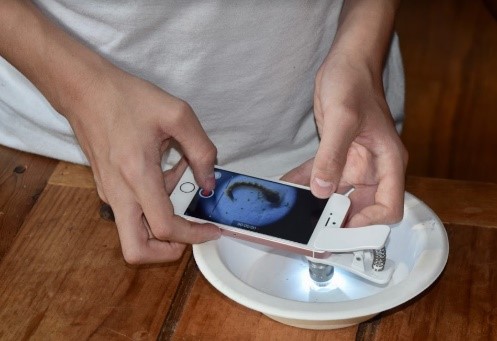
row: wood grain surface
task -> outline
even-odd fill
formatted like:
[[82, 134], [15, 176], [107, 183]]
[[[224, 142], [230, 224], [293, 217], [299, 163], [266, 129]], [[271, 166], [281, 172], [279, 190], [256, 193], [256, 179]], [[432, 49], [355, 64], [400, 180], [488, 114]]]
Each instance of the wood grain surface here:
[[52, 185], [65, 186], [84, 188], [92, 189], [96, 187], [90, 167], [66, 162], [59, 162], [50, 177], [48, 183]]
[[42, 157], [17, 151], [1, 146], [0, 147], [0, 257], [1, 260], [10, 247], [20, 228], [25, 218], [38, 199], [54, 169], [57, 164], [57, 161]]
[[496, 7], [495, 0], [484, 1], [476, 0], [418, 0], [416, 1], [402, 1], [398, 15], [396, 29], [399, 35], [406, 76], [406, 120], [402, 138], [411, 155], [407, 174], [430, 177], [497, 182], [497, 163], [496, 159], [497, 139], [497, 44], [497, 21], [491, 14]]
[[[260, 313], [246, 308], [229, 299], [212, 287], [197, 269], [189, 248], [180, 262], [154, 266], [127, 266], [123, 260], [114, 224], [99, 215], [100, 203], [88, 168], [62, 163], [55, 165], [48, 161], [54, 176], [44, 176], [45, 188], [28, 211], [6, 210], [3, 216], [1, 231], [5, 228], [4, 222], [10, 221], [21, 212], [25, 216], [16, 218], [22, 225], [7, 247], [0, 266], [0, 339], [10, 340], [29, 339], [50, 339], [217, 340], [327, 340], [434, 339], [448, 337], [452, 339], [492, 339], [497, 337], [492, 326], [496, 323], [494, 314], [497, 264], [493, 259], [493, 246], [497, 241], [496, 217], [497, 213], [497, 185], [487, 183], [408, 177], [407, 189], [427, 203], [446, 222], [451, 246], [448, 264], [441, 277], [427, 290], [416, 298], [369, 321], [347, 328], [329, 331], [318, 331], [295, 328], [274, 321]], [[15, 207], [25, 200], [25, 196], [13, 193], [18, 191], [31, 193], [39, 184], [39, 172], [24, 172], [23, 186], [14, 189], [7, 204]], [[1, 170], [4, 175], [22, 160], [31, 165], [37, 157], [21, 153]], [[10, 180], [0, 183], [1, 194], [12, 185]]]
[[368, 340], [497, 340], [497, 315], [494, 310], [497, 305], [497, 264], [493, 250], [497, 242], [497, 229], [472, 226], [446, 225], [449, 238], [450, 251], [447, 265], [441, 277], [427, 290], [412, 300], [396, 308], [381, 314], [368, 335]]
[[14, 340], [26, 338], [45, 339], [55, 339], [120, 338], [142, 339], [153, 338], [160, 333], [164, 317], [167, 313], [190, 254], [186, 252], [182, 261], [165, 265], [133, 267], [126, 265], [122, 258], [119, 242], [114, 224], [99, 217], [98, 211], [100, 202], [94, 189], [48, 185], [27, 218], [13, 244], [0, 264], [0, 338]]
[[452, 224], [487, 227], [497, 227], [497, 184], [493, 183], [429, 178], [412, 177], [408, 177], [406, 185], [406, 190], [422, 199], [440, 218], [444, 224]]

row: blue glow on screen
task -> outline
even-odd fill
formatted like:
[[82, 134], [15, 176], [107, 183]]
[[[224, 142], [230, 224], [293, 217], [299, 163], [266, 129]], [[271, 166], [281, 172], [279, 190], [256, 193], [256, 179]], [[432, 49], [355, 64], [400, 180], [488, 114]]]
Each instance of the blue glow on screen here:
[[327, 201], [315, 198], [309, 190], [302, 189], [271, 181], [243, 175], [220, 169], [216, 169], [216, 187], [213, 193], [203, 193], [202, 189], [199, 190], [190, 204], [185, 214], [205, 220], [243, 229], [250, 230], [280, 238], [306, 244], [309, 240]]

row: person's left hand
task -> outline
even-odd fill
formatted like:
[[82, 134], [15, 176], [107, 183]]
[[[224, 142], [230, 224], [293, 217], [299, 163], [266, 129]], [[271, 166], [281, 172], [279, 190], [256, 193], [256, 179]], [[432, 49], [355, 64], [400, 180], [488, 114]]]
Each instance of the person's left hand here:
[[347, 226], [357, 227], [373, 224], [389, 224], [399, 222], [403, 216], [403, 207], [405, 176], [408, 154], [397, 133], [385, 98], [381, 76], [377, 76], [364, 62], [352, 60], [344, 56], [336, 56], [326, 60], [319, 70], [316, 77], [314, 99], [314, 112], [318, 130], [321, 140], [316, 156], [284, 175], [282, 180], [310, 186], [313, 194], [320, 198], [326, 198], [335, 192], [343, 192], [353, 187], [355, 189], [350, 195], [352, 205]]

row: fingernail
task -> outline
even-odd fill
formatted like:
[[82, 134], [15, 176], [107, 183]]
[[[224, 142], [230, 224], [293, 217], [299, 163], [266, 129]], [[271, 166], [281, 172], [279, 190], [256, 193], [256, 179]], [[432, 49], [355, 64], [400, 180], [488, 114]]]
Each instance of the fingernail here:
[[333, 184], [329, 181], [326, 181], [319, 178], [315, 178], [315, 181], [318, 186], [324, 189], [331, 189], [332, 185]]
[[208, 236], [208, 240], [215, 240], [220, 238], [222, 234], [222, 233], [221, 229], [214, 225], [214, 228], [210, 229], [209, 230]]
[[321, 197], [325, 197], [331, 195], [333, 189], [333, 185], [332, 182], [321, 179], [316, 177], [315, 179], [314, 177], [314, 183], [318, 186], [315, 186], [315, 190], [319, 193], [315, 193], [317, 194]]

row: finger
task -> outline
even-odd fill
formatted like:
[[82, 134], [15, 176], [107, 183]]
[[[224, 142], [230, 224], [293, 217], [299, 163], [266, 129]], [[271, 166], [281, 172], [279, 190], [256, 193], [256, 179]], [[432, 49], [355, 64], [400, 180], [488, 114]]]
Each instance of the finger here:
[[183, 106], [180, 109], [180, 114], [174, 118], [174, 123], [168, 122], [164, 128], [166, 132], [171, 130], [171, 134], [180, 145], [192, 169], [195, 179], [200, 186], [208, 190], [212, 190], [215, 186], [214, 167], [217, 152], [216, 148], [202, 127], [198, 119], [189, 105], [183, 102]]
[[185, 171], [187, 169], [188, 165], [187, 161], [183, 158], [181, 158], [171, 169], [167, 170], [163, 173], [166, 191], [169, 195], [172, 192], [179, 181], [181, 177]]
[[348, 220], [346, 226], [351, 227], [350, 223], [352, 219], [360, 212], [367, 207], [371, 206], [375, 204], [375, 194], [377, 190], [377, 185], [372, 185], [370, 186], [359, 186], [355, 187], [353, 192], [349, 194], [349, 198], [351, 203], [349, 209]]
[[281, 177], [282, 181], [298, 184], [305, 186], [309, 186], [311, 173], [314, 160], [314, 158], [308, 160], [302, 164], [286, 173], [285, 175]]
[[[194, 224], [178, 216], [174, 215], [174, 210], [166, 190], [164, 183], [164, 176], [159, 166], [150, 171], [150, 173], [143, 177], [141, 181], [136, 182], [139, 186], [134, 190], [137, 195], [137, 199], [140, 204], [146, 219], [154, 236], [158, 239], [186, 243], [200, 243], [207, 240], [219, 238], [220, 232], [218, 228], [213, 225], [207, 225], [199, 227], [200, 224]], [[176, 177], [179, 175], [172, 172], [172, 176]]]
[[349, 196], [350, 198], [350, 194], [355, 190], [355, 187], [352, 185], [348, 184], [344, 184], [340, 183], [336, 191], [334, 192], [343, 195]]
[[207, 241], [212, 240], [218, 239], [221, 235], [221, 230], [216, 226], [210, 223], [195, 223], [178, 216], [176, 216], [172, 219], [177, 220], [174, 226], [180, 227], [172, 231], [170, 231], [167, 235], [169, 239], [167, 240], [179, 241], [177, 242], [192, 244], [199, 244]]
[[[166, 262], [175, 260], [181, 257], [186, 243], [201, 243], [213, 238], [206, 238], [204, 232], [204, 227], [199, 224], [194, 224], [185, 230], [185, 243], [159, 240], [149, 233], [149, 230], [141, 212], [139, 205], [130, 203], [128, 199], [114, 205], [116, 214], [116, 223], [118, 230], [123, 255], [126, 261], [131, 264], [136, 264]], [[178, 216], [174, 218], [181, 220]]]
[[321, 139], [312, 170], [310, 187], [314, 195], [320, 198], [327, 198], [337, 189], [346, 161], [349, 148], [356, 135], [355, 123], [355, 119], [349, 116], [348, 113], [333, 113], [330, 117], [325, 120], [321, 131]]
[[142, 216], [139, 208], [129, 204], [129, 207], [122, 206], [117, 209], [116, 220], [123, 256], [127, 263], [132, 264], [155, 263], [174, 261], [180, 258], [186, 245], [178, 243], [165, 242], [150, 238], [142, 220]]
[[[404, 176], [401, 170], [403, 169], [401, 165], [396, 166], [394, 163], [390, 163], [392, 171], [387, 172], [381, 177], [374, 195], [374, 201], [369, 206], [367, 201], [362, 203], [363, 208], [357, 213], [352, 216], [348, 225], [352, 227], [363, 226], [374, 224], [393, 224], [398, 222], [403, 218], [404, 198]], [[351, 195], [351, 201], [355, 198], [357, 203], [357, 198], [373, 197], [373, 195], [362, 192], [356, 189]]]

